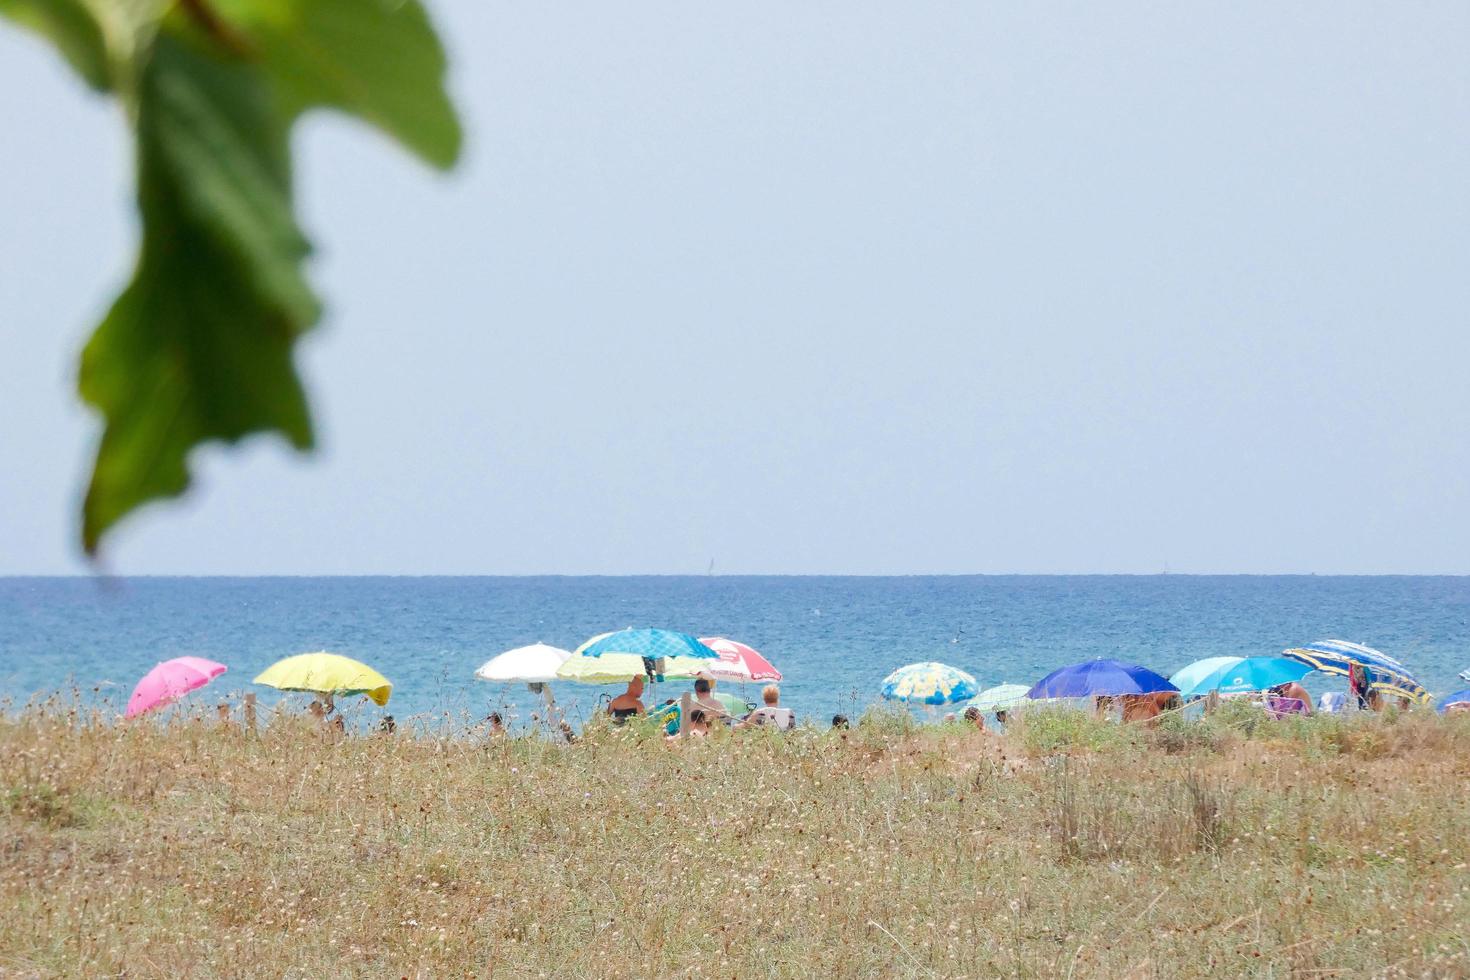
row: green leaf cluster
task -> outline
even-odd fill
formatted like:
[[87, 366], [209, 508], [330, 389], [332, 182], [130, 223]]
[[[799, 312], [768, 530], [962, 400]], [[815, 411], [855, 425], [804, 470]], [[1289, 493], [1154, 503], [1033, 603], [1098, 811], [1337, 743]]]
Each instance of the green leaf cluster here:
[[307, 400], [293, 363], [294, 344], [318, 319], [322, 308], [302, 269], [311, 247], [296, 220], [292, 197], [290, 134], [293, 123], [310, 108], [325, 107], [353, 114], [378, 128], [435, 167], [449, 168], [460, 154], [461, 130], [444, 86], [446, 62], [441, 44], [418, 0], [0, 0], [0, 13], [48, 39], [91, 88], [117, 98], [134, 132], [141, 240], [135, 272], [87, 344], [81, 359], [78, 390], [103, 416], [104, 428], [83, 510], [83, 547], [95, 554], [103, 535], [128, 513], [152, 499], [179, 495], [189, 484], [188, 454], [212, 439], [234, 442], [256, 432], [275, 432], [303, 451], [314, 444]]

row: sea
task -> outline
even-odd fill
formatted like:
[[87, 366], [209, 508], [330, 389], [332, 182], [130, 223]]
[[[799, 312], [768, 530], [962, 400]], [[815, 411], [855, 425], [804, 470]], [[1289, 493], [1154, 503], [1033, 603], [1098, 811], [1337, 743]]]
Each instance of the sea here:
[[[361, 703], [344, 706], [360, 725], [388, 712], [399, 722], [451, 735], [500, 710], [514, 726], [535, 726], [542, 700], [522, 686], [476, 680], [474, 669], [497, 652], [538, 641], [570, 649], [597, 633], [628, 627], [660, 627], [739, 640], [759, 650], [783, 672], [782, 698], [802, 719], [825, 725], [836, 712], [855, 717], [875, 701], [884, 675], [903, 664], [934, 659], [970, 671], [984, 685], [1034, 682], [1056, 667], [1095, 657], [1117, 658], [1169, 673], [1194, 660], [1215, 655], [1270, 655], [1313, 640], [1333, 638], [1365, 643], [1403, 660], [1431, 692], [1441, 694], [1467, 686], [1455, 676], [1470, 665], [1470, 577], [1142, 576], [709, 577], [516, 577], [0, 578], [0, 711], [16, 711], [32, 700], [61, 697], [120, 714], [138, 678], [160, 660], [191, 653], [226, 663], [230, 672], [171, 710], [204, 714], [252, 689], [284, 710], [301, 710], [308, 696], [279, 694], [250, 684], [254, 676], [280, 657], [324, 649], [366, 661], [395, 685], [387, 709]], [[557, 683], [552, 693], [575, 725], [598, 708], [599, 698], [621, 689]], [[1313, 691], [1345, 688], [1341, 679], [1313, 677]], [[677, 696], [686, 682], [669, 681], [651, 696]], [[743, 690], [754, 701], [758, 685]]]

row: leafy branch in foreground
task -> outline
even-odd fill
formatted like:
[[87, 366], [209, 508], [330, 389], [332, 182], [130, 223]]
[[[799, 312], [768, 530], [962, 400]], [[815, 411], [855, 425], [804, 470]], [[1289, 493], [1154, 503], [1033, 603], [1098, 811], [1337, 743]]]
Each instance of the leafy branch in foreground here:
[[277, 432], [301, 451], [313, 446], [310, 413], [293, 361], [294, 342], [319, 319], [321, 307], [302, 270], [310, 246], [294, 216], [289, 135], [294, 121], [312, 107], [333, 107], [372, 123], [435, 167], [448, 168], [458, 157], [462, 133], [444, 87], [445, 55], [421, 4], [408, 0], [0, 0], [0, 13], [48, 38], [91, 88], [113, 95], [124, 109], [135, 137], [141, 245], [134, 275], [88, 342], [80, 361], [79, 394], [103, 414], [104, 428], [83, 510], [83, 547], [94, 555], [105, 532], [148, 500], [179, 495], [189, 485], [188, 453], [211, 439], [234, 442], [254, 432]]

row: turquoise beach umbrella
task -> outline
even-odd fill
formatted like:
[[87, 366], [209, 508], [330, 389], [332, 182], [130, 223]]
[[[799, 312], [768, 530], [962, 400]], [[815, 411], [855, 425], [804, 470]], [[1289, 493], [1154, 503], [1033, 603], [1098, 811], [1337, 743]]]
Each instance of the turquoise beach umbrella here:
[[1280, 657], [1249, 657], [1223, 666], [1201, 679], [1191, 689], [1180, 689], [1184, 697], [1202, 696], [1212, 691], [1218, 691], [1223, 694], [1263, 691], [1281, 684], [1298, 681], [1314, 670], [1311, 666], [1296, 660]]
[[966, 672], [945, 664], [934, 662], [924, 662], [907, 665], [896, 670], [883, 681], [880, 694], [887, 699], [938, 705], [968, 700], [979, 692], [978, 683], [974, 677]]
[[1198, 660], [1180, 669], [1169, 677], [1169, 681], [1182, 692], [1188, 692], [1202, 680], [1224, 667], [1238, 663], [1246, 658], [1239, 656], [1214, 656]]
[[586, 642], [575, 651], [573, 656], [597, 658], [607, 654], [628, 654], [650, 660], [663, 658], [690, 657], [714, 660], [718, 657], [716, 651], [705, 645], [692, 635], [661, 629], [628, 629], [621, 631], [602, 634]]

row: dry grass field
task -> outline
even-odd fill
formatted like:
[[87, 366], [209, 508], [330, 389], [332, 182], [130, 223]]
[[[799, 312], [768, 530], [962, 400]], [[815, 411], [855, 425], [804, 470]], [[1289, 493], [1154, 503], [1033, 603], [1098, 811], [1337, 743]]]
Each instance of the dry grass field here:
[[534, 737], [486, 740], [334, 735], [297, 718], [273, 718], [253, 734], [197, 719], [123, 727], [58, 705], [14, 712], [0, 722], [0, 976], [962, 977], [1470, 975], [1470, 720], [1421, 715], [1272, 722], [1245, 710], [1147, 732], [1062, 714], [1036, 715], [1001, 738], [874, 714], [848, 732], [728, 733], [672, 745], [646, 732], [593, 730], [572, 746]]

